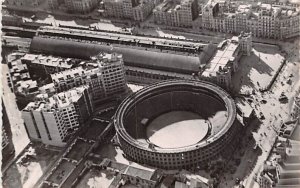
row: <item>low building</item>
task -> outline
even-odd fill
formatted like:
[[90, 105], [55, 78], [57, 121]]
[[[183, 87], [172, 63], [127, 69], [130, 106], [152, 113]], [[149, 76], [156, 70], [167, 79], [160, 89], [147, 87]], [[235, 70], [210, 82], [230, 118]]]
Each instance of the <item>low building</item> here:
[[84, 122], [92, 115], [93, 109], [93, 105], [89, 91], [88, 86], [82, 86], [68, 91], [59, 93], [49, 98], [46, 94], [42, 94], [37, 96], [37, 100], [28, 104], [22, 111], [22, 115], [28, 135], [30, 139], [40, 141], [45, 144], [50, 145], [59, 146], [63, 146], [65, 145], [69, 135], [73, 133], [79, 128], [84, 125]]
[[160, 177], [155, 170], [153, 171], [148, 170], [135, 167], [131, 166], [128, 166], [125, 171], [121, 174], [122, 179], [125, 181], [125, 185], [127, 183], [136, 185], [140, 187], [154, 188], [157, 184]]

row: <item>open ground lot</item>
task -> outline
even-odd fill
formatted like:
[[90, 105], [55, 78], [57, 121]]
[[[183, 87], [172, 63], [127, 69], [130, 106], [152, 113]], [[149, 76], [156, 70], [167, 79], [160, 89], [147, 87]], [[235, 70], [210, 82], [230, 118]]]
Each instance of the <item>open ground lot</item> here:
[[281, 54], [279, 47], [273, 45], [255, 44], [253, 48], [253, 52], [250, 56], [246, 56], [242, 57], [239, 63], [239, 70], [233, 75], [234, 89], [236, 92], [245, 93], [250, 93], [253, 89], [257, 90], [266, 88], [276, 73], [276, 72], [280, 67], [284, 60], [283, 54]]
[[54, 151], [45, 149], [43, 145], [31, 145], [20, 157], [16, 162], [12, 164], [2, 176], [3, 180], [3, 187], [8, 188], [32, 188], [36, 184], [39, 179], [48, 169], [57, 158], [59, 153], [58, 151]]

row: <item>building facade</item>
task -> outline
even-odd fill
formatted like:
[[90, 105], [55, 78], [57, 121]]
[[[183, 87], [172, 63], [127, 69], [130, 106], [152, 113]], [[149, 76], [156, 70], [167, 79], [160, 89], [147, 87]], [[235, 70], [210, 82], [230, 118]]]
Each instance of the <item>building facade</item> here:
[[68, 91], [59, 93], [49, 98], [47, 95], [43, 95], [37, 96], [37, 100], [28, 104], [22, 111], [22, 115], [27, 132], [30, 139], [40, 141], [45, 144], [50, 145], [58, 146], [60, 147], [65, 145], [68, 139], [68, 136], [82, 126], [87, 119], [92, 115], [93, 109], [93, 105], [89, 91], [88, 86], [83, 86]]
[[144, 21], [149, 15], [152, 11], [155, 6], [155, 2], [152, 0], [104, 0], [104, 15], [108, 17], [122, 18], [129, 19], [137, 21]]
[[154, 22], [158, 24], [161, 24], [169, 26], [180, 27], [192, 27], [193, 23], [193, 22], [199, 15], [198, 3], [197, 0], [181, 0], [183, 1], [178, 0], [174, 1], [170, 0], [167, 0], [155, 7], [153, 11]]
[[202, 6], [202, 10], [200, 15], [200, 19], [196, 20], [193, 26], [196, 29], [203, 30], [201, 29], [209, 30], [226, 33], [232, 33], [236, 34], [242, 32], [251, 32], [254, 37], [270, 38], [277, 39], [281, 39], [299, 36], [300, 30], [300, 10], [296, 7], [290, 6], [283, 4], [265, 4], [260, 2], [256, 3], [242, 4], [237, 4], [233, 2], [223, 4], [218, 2], [213, 1], [209, 1], [208, 3]]

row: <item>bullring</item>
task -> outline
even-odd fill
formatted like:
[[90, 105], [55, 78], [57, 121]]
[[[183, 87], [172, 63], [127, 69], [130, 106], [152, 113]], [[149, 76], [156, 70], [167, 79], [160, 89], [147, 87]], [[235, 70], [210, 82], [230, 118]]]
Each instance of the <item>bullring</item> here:
[[[228, 93], [219, 87], [208, 82], [187, 80], [171, 80], [148, 86], [129, 96], [121, 103], [116, 113], [114, 122], [119, 143], [127, 158], [137, 162], [164, 169], [186, 169], [199, 167], [211, 160], [217, 158], [225, 152], [227, 147], [232, 147], [233, 140], [238, 131], [238, 124], [236, 118], [236, 107], [233, 100]], [[169, 137], [172, 131], [164, 131], [168, 139], [160, 142], [150, 137], [165, 129], [170, 130], [167, 126], [180, 126], [180, 130], [175, 137], [170, 137], [173, 141], [167, 144]], [[187, 143], [183, 143], [180, 139], [184, 134], [185, 131], [189, 131], [189, 124], [195, 122], [196, 131], [194, 139]], [[166, 125], [160, 126], [160, 123], [165, 123], [166, 119], [171, 119], [171, 123], [167, 121]], [[157, 128], [149, 134], [149, 126], [152, 130], [153, 127]], [[167, 115], [173, 112], [173, 116]], [[177, 118], [182, 115], [183, 119]], [[156, 120], [162, 117], [161, 120]], [[186, 130], [183, 129], [186, 125]], [[190, 117], [187, 119], [183, 118]]]

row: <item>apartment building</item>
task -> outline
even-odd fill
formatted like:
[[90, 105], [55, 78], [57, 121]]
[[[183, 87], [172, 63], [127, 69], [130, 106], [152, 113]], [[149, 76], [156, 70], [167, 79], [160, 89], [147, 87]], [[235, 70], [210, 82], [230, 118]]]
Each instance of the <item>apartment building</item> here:
[[214, 82], [219, 85], [227, 89], [232, 86], [231, 79], [232, 75], [238, 70], [238, 62], [242, 55], [250, 55], [252, 50], [252, 38], [251, 33], [242, 33], [237, 37], [233, 37], [230, 39], [225, 40], [218, 45], [215, 53], [209, 62], [205, 66], [200, 74], [202, 79]]
[[105, 16], [110, 17], [120, 18], [131, 19], [137, 21], [144, 21], [149, 15], [152, 11], [155, 6], [155, 1], [151, 0], [103, 0], [105, 9], [104, 14]]
[[42, 94], [38, 96], [36, 101], [28, 104], [22, 111], [22, 115], [24, 122], [29, 138], [33, 140], [40, 141], [45, 144], [50, 145], [58, 146], [60, 147], [65, 145], [68, 139], [68, 136], [76, 131], [81, 126], [83, 126], [84, 122], [92, 115], [93, 109], [93, 105], [89, 91], [88, 86], [84, 86], [56, 94], [49, 98], [47, 94]]
[[5, 0], [4, 3], [9, 6], [29, 6], [36, 7], [43, 3], [44, 2], [46, 1], [44, 0]]
[[258, 37], [280, 39], [288, 38], [292, 37], [299, 36], [300, 30], [300, 12], [297, 7], [289, 6], [282, 4], [279, 5], [275, 4], [266, 4], [258, 2], [249, 4], [236, 4], [235, 2], [229, 3], [222, 3], [213, 1], [209, 1], [208, 3], [202, 6], [202, 11], [200, 17], [202, 19], [197, 19], [194, 24], [193, 27], [200, 30], [205, 29], [216, 31], [218, 32], [233, 33], [237, 34], [243, 31], [246, 32], [251, 32], [254, 37]]
[[192, 27], [193, 23], [193, 21], [197, 18], [199, 14], [198, 7], [198, 1], [196, 0], [167, 0], [155, 7], [154, 11], [153, 9], [154, 22], [158, 24], [162, 24], [170, 26], [181, 27]]
[[46, 78], [51, 74], [69, 69], [73, 67], [75, 67], [78, 62], [77, 60], [69, 58], [60, 58], [51, 56], [47, 56], [39, 54], [40, 55], [34, 54], [30, 54], [30, 53], [25, 55], [25, 56], [21, 58], [21, 62], [27, 66], [30, 75], [32, 79], [39, 78]]
[[89, 85], [90, 87], [93, 98], [93, 100], [98, 101], [118, 94], [126, 91], [125, 71], [124, 66], [123, 59], [122, 55], [113, 53], [114, 54], [100, 54], [94, 57], [92, 57], [90, 62], [86, 63], [81, 63], [82, 66], [68, 70], [57, 73], [51, 75], [51, 78], [54, 84], [54, 88], [59, 92], [67, 90], [71, 88], [76, 87], [83, 85]]
[[69, 12], [80, 13], [88, 13], [90, 12], [97, 7], [98, 3], [98, 0], [65, 0], [65, 4]]

